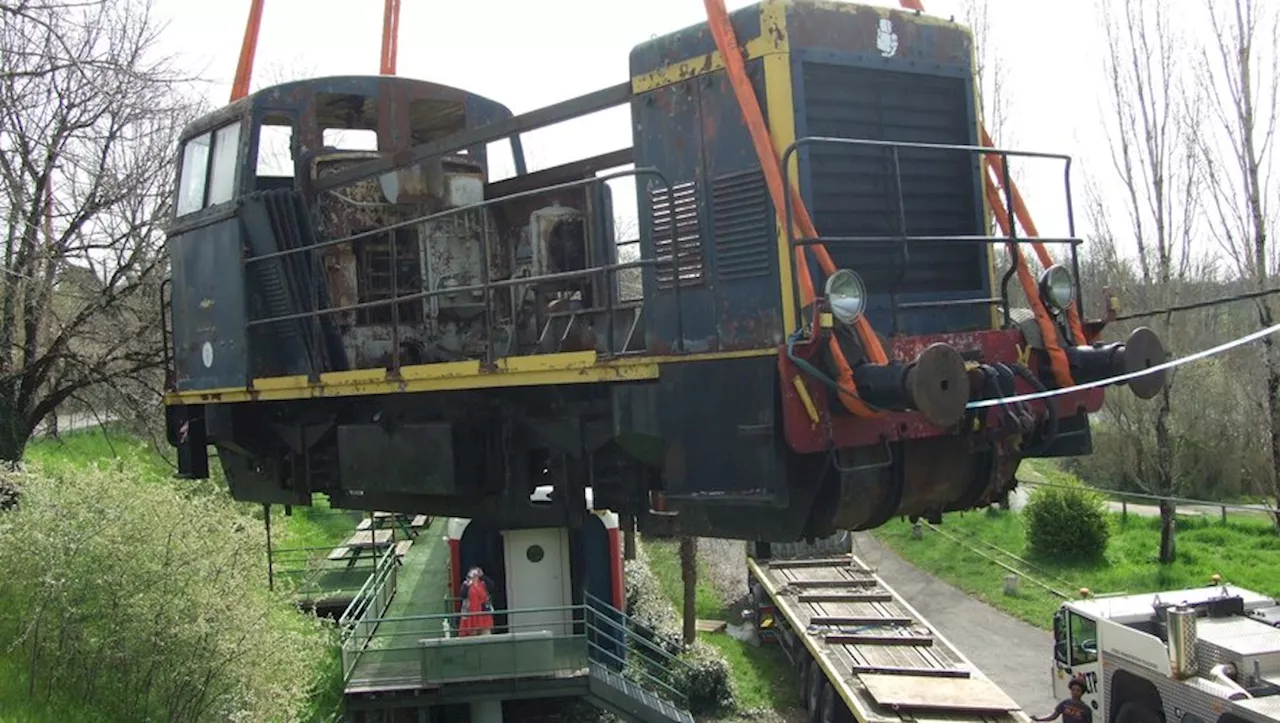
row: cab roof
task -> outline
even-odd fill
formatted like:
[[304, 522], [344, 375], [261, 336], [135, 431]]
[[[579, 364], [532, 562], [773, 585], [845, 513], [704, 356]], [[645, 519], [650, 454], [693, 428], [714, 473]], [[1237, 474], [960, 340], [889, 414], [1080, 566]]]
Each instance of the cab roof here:
[[462, 89], [432, 82], [395, 76], [365, 75], [346, 75], [310, 78], [265, 87], [189, 123], [180, 134], [183, 141], [256, 111], [293, 111], [301, 115], [311, 114], [323, 126], [371, 127], [361, 123], [361, 118], [372, 118], [376, 112], [399, 112], [407, 103], [412, 126], [445, 120], [452, 116], [468, 128], [513, 116], [510, 109], [494, 100]]

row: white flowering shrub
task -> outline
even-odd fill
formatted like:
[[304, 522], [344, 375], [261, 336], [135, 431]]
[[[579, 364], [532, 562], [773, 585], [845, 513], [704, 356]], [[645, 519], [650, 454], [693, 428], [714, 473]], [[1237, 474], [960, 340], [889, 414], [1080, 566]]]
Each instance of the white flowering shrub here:
[[78, 701], [101, 714], [101, 720], [240, 721], [288, 721], [313, 715], [316, 701], [333, 695], [319, 687], [333, 684], [332, 634], [318, 619], [298, 613], [284, 593], [267, 589], [263, 530], [224, 494], [214, 489], [126, 471], [115, 465], [111, 469], [5, 472], [6, 482], [21, 489], [18, 505], [0, 513], [0, 652], [25, 677], [29, 695]]

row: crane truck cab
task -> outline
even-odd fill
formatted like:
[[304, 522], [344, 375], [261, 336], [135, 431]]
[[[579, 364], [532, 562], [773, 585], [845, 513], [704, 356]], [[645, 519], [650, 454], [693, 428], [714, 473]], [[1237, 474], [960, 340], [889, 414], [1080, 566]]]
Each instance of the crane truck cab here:
[[1273, 723], [1280, 720], [1280, 604], [1270, 596], [1229, 585], [1214, 586], [1110, 597], [1086, 598], [1064, 602], [1053, 617], [1054, 649], [1051, 676], [1054, 693], [1059, 699], [1069, 697], [1068, 684], [1075, 678], [1084, 683], [1083, 701], [1093, 710], [1095, 723]]

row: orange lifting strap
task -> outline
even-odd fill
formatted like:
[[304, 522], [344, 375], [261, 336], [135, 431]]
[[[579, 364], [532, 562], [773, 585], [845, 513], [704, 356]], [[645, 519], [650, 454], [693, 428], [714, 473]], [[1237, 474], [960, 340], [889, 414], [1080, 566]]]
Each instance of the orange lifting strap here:
[[[230, 98], [230, 102], [234, 102], [246, 96], [249, 90], [263, 11], [264, 0], [252, 0]], [[400, 0], [385, 0], [380, 63], [380, 75], [395, 75], [398, 44], [398, 29]]]
[[398, 29], [400, 5], [400, 0], [385, 0], [383, 32], [382, 39], [380, 75], [396, 75], [396, 62], [398, 46]]
[[[1010, 242], [1008, 246], [1020, 283], [1031, 306], [1048, 354], [1055, 379], [1060, 386], [1066, 387], [1074, 385], [1066, 353], [1059, 342], [1057, 333], [1050, 316], [1038, 295], [1035, 281], [1017, 243]], [[999, 193], [1004, 172], [1004, 159], [996, 154], [984, 158], [984, 178], [988, 201], [1004, 234], [1011, 237], [1015, 220], [1021, 225], [1028, 236], [1034, 238], [1039, 235], [1015, 183], [1009, 178], [1009, 190], [1016, 219], [1009, 218]], [[1075, 343], [1084, 344], [1085, 339], [1075, 300], [1067, 308], [1068, 324]], [[1042, 265], [1047, 269], [1054, 261], [1042, 242], [1033, 241], [1032, 245]], [[899, 0], [903, 9], [924, 12], [922, 0]], [[979, 124], [981, 145], [988, 147], [995, 147], [983, 123]], [[997, 175], [993, 178], [986, 170], [988, 162]]]
[[[768, 186], [780, 226], [786, 226], [783, 178], [779, 160], [752, 85], [747, 75], [743, 58], [723, 0], [705, 0], [709, 27], [725, 65], [727, 74], [748, 128]], [[829, 348], [837, 369], [837, 383], [850, 393], [839, 395], [846, 409], [859, 416], [874, 416], [878, 414], [856, 397], [856, 389], [851, 368], [833, 335], [829, 341]], [[877, 337], [864, 316], [856, 319], [855, 328], [872, 363], [885, 364], [888, 359]], [[804, 305], [810, 305], [816, 297], [803, 246], [795, 248], [795, 267]], [[804, 203], [795, 187], [788, 185], [799, 233], [812, 239], [817, 233]], [[823, 272], [829, 276], [837, 269], [823, 245], [814, 245], [814, 250]]]
[[234, 102], [244, 97], [248, 94], [262, 15], [264, 0], [252, 0], [241, 51], [231, 94], [230, 102]]

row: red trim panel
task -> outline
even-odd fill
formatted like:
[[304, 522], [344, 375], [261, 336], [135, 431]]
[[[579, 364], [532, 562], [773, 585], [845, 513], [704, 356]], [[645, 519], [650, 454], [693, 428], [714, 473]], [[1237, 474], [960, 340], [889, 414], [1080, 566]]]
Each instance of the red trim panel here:
[[618, 527], [607, 528], [609, 554], [611, 563], [613, 606], [619, 610], [625, 611], [626, 598], [625, 587], [625, 577], [619, 531]]
[[[788, 445], [798, 453], [818, 453], [834, 448], [861, 447], [895, 441], [940, 436], [953, 432], [932, 425], [919, 414], [910, 412], [890, 412], [875, 418], [859, 418], [833, 409], [843, 410], [834, 390], [801, 370], [789, 360], [784, 346], [779, 348], [778, 369], [781, 379], [783, 426]], [[991, 330], [975, 332], [894, 338], [890, 342], [890, 359], [911, 361], [932, 343], [947, 343], [963, 353], [981, 350], [983, 362], [1017, 362], [1022, 335], [1017, 330]], [[1053, 398], [1060, 417], [1100, 410], [1104, 397], [1104, 389], [1096, 388]], [[791, 379], [798, 375], [818, 412], [819, 424], [814, 424]], [[795, 355], [819, 367], [819, 345], [811, 343], [794, 347]], [[999, 407], [984, 409], [987, 423], [998, 424]], [[1036, 391], [1023, 380], [1016, 379], [1018, 394]], [[1033, 409], [1042, 408], [1043, 402], [1031, 402]], [[1037, 362], [1033, 358], [1030, 363], [1035, 370]]]

